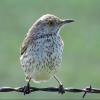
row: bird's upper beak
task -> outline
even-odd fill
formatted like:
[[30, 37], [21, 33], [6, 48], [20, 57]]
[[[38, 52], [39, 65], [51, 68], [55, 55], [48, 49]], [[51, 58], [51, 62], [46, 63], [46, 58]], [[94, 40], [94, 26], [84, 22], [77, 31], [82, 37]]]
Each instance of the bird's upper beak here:
[[66, 20], [62, 20], [60, 24], [62, 25], [73, 22], [75, 21], [72, 19], [64, 19]]

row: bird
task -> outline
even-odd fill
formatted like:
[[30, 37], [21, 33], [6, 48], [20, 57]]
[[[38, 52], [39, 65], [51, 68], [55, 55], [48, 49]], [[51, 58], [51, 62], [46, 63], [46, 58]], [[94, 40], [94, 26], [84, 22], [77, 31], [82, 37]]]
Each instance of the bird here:
[[61, 19], [58, 17], [52, 14], [46, 14], [42, 16], [37, 20], [36, 20], [28, 31], [24, 39], [20, 48], [20, 60], [21, 66], [25, 74], [26, 79], [28, 82], [28, 83], [25, 89], [25, 94], [27, 93], [30, 81], [31, 80], [36, 83], [38, 83], [45, 82], [54, 77], [58, 82], [59, 83], [60, 91], [62, 88], [62, 92], [64, 92], [63, 85], [61, 81], [60, 81], [56, 75], [56, 74], [58, 71], [60, 64], [61, 66], [62, 59], [62, 55], [64, 47], [64, 43], [62, 39], [60, 34], [60, 30], [64, 25], [75, 21], [72, 19]]

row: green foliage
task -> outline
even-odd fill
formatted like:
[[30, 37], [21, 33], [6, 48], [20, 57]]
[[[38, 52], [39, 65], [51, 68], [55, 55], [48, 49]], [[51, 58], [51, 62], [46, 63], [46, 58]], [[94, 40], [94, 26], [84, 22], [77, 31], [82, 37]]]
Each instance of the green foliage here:
[[[100, 87], [100, 78], [99, 80], [100, 74], [99, 75], [100, 69], [100, 0], [1, 0], [0, 3], [0, 86], [11, 86], [15, 87], [25, 85], [26, 83], [24, 79], [24, 74], [20, 67], [19, 55], [20, 57], [19, 50], [20, 44], [24, 38], [24, 37], [32, 23], [37, 19], [44, 14], [49, 13], [59, 16], [61, 18], [70, 18], [75, 19], [75, 22], [65, 26], [61, 31], [61, 34], [64, 41], [65, 45], [63, 56], [62, 64], [58, 73], [59, 78], [61, 79], [65, 86], [66, 87], [82, 87], [89, 86], [90, 84], [94, 87]], [[37, 92], [29, 95], [23, 96], [23, 94], [17, 93], [0, 93], [0, 98], [16, 98], [16, 99], [20, 98], [24, 98], [26, 99], [31, 98], [35, 98], [39, 99], [44, 98], [51, 98], [51, 97], [55, 99], [60, 98], [58, 99], [65, 98], [81, 98], [83, 94], [75, 94], [67, 93], [63, 95], [59, 95], [56, 93], [49, 93]], [[31, 83], [31, 85], [39, 87], [53, 86], [57, 85], [56, 81], [53, 79], [46, 83], [37, 84]], [[87, 96], [87, 98], [100, 98], [100, 95], [96, 95], [92, 94]]]

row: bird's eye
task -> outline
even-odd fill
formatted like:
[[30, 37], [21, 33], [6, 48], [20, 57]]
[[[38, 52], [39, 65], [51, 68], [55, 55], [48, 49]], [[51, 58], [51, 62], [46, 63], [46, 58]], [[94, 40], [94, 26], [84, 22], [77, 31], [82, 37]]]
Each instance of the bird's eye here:
[[54, 24], [54, 22], [52, 21], [48, 21], [48, 25], [51, 26], [55, 25]]

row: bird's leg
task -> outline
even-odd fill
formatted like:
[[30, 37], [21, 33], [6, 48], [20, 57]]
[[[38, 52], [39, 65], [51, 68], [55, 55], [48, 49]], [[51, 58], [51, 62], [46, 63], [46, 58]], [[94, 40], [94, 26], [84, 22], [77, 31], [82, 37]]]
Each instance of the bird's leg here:
[[30, 77], [26, 86], [24, 86], [24, 95], [29, 94], [31, 92], [30, 89], [30, 82], [31, 78]]
[[58, 92], [62, 94], [66, 93], [65, 92], [65, 90], [62, 83], [58, 78], [58, 77], [54, 75], [54, 77], [57, 81], [59, 84], [59, 91]]

